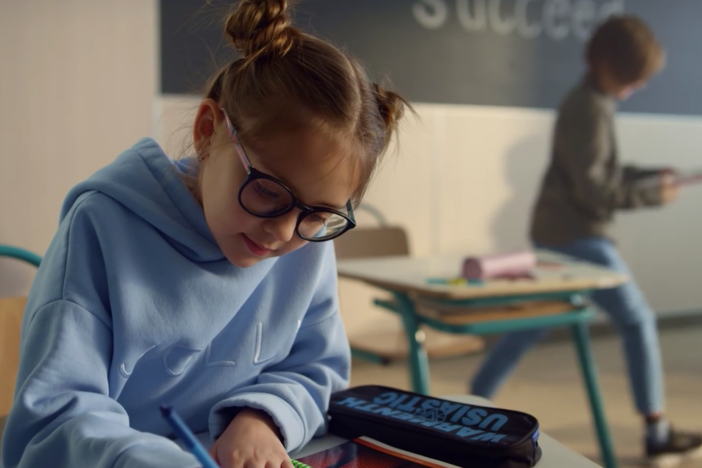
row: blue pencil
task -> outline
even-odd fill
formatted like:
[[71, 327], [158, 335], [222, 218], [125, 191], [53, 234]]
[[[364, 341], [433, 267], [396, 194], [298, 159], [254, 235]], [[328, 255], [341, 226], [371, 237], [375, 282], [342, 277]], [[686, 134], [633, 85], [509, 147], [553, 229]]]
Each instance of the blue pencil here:
[[209, 455], [207, 451], [198, 441], [192, 432], [172, 407], [164, 405], [160, 407], [161, 412], [163, 416], [170, 424], [178, 437], [182, 440], [197, 459], [201, 463], [203, 468], [220, 468]]

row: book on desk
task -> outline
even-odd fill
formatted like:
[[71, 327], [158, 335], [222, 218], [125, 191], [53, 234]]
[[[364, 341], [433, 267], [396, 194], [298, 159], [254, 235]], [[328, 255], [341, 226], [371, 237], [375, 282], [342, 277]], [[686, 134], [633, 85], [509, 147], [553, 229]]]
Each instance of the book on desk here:
[[298, 459], [298, 461], [312, 468], [421, 468], [425, 467], [436, 468], [458, 468], [457, 466], [404, 451], [400, 450], [367, 437], [362, 437]]

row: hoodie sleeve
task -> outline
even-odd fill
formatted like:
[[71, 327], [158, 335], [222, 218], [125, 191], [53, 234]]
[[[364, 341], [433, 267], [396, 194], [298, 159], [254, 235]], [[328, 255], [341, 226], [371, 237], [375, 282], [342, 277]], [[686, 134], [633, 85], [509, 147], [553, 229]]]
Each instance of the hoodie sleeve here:
[[315, 292], [290, 353], [284, 360], [261, 373], [253, 385], [237, 389], [231, 396], [213, 407], [210, 417], [210, 433], [216, 438], [224, 431], [240, 408], [245, 407], [261, 410], [267, 413], [280, 429], [286, 450], [291, 452], [305, 445], [312, 437], [323, 435], [326, 429], [327, 412], [331, 394], [348, 386], [350, 371], [350, 349], [339, 311], [337, 287], [337, 275], [333, 244], [329, 242], [323, 246], [322, 266], [318, 272]]
[[[7, 468], [54, 467], [58, 468], [110, 466], [116, 468], [197, 467], [195, 459], [167, 438], [130, 429], [127, 412], [110, 394], [109, 370], [111, 363], [113, 345], [112, 322], [106, 302], [105, 278], [106, 274], [94, 225], [91, 221], [91, 210], [100, 209], [98, 198], [87, 195], [77, 201], [61, 222], [58, 232], [44, 258], [33, 284], [23, 322], [20, 352], [20, 366], [13, 405], [4, 432], [1, 467]], [[84, 281], [76, 282], [72, 290], [67, 290], [66, 275], [81, 275]]]

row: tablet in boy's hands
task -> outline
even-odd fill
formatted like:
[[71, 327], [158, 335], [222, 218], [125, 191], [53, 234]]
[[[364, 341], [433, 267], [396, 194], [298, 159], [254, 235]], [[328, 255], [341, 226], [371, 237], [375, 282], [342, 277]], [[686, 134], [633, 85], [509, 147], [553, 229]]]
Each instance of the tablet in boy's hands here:
[[702, 183], [702, 170], [698, 171], [684, 172], [679, 172], [675, 174], [675, 180], [677, 185], [681, 186], [694, 185]]
[[[680, 187], [694, 185], [702, 183], [702, 170], [694, 170], [692, 171], [675, 171], [670, 174], [673, 178], [676, 185]], [[653, 186], [660, 186], [662, 179], [660, 174], [657, 175], [649, 176], [644, 179], [643, 183]]]

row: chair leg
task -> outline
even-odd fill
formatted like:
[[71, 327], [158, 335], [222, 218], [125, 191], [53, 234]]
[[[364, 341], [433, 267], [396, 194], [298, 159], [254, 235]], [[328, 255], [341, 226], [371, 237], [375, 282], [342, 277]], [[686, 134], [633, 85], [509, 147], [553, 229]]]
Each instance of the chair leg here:
[[411, 378], [412, 388], [414, 392], [422, 394], [429, 395], [430, 391], [429, 384], [430, 380], [429, 375], [429, 365], [427, 353], [424, 344], [424, 333], [420, 328], [420, 323], [417, 316], [413, 301], [407, 295], [399, 293], [395, 293], [395, 297], [397, 301], [398, 311], [402, 319], [408, 342], [408, 361]]
[[602, 460], [605, 468], [616, 468], [617, 464], [610, 433], [606, 418], [595, 365], [591, 350], [588, 325], [584, 323], [572, 325], [571, 331], [575, 343], [579, 361], [585, 384], [598, 439], [600, 447]]

